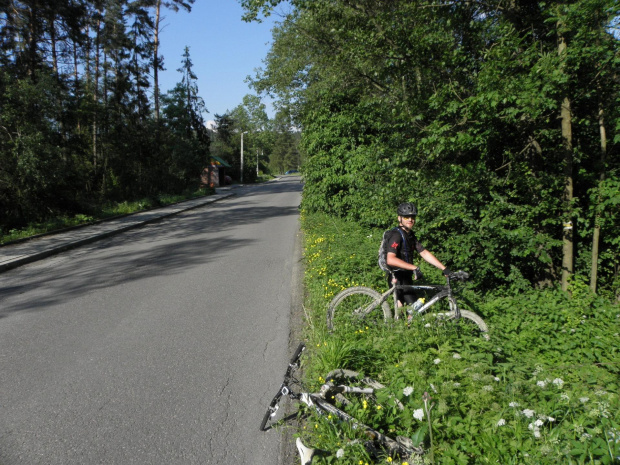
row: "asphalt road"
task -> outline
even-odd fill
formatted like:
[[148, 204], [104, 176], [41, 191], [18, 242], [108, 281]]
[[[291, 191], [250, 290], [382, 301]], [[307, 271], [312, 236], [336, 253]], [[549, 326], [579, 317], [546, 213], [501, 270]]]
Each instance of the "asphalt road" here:
[[261, 433], [257, 430], [265, 408], [278, 386], [288, 358], [292, 308], [296, 307], [299, 278], [298, 206], [301, 198], [300, 178], [291, 178], [264, 185], [241, 188], [236, 196], [0, 274], [0, 464], [284, 464], [281, 435], [276, 432]]

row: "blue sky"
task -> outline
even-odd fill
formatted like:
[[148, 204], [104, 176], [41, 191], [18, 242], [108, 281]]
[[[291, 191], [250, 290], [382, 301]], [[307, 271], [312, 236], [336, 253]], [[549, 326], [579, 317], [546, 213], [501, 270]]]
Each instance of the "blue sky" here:
[[[269, 17], [262, 23], [245, 23], [241, 18], [243, 11], [237, 0], [196, 0], [190, 12], [165, 10], [164, 28], [161, 34], [160, 54], [164, 56], [164, 66], [167, 70], [160, 73], [160, 88], [163, 93], [173, 88], [181, 79], [181, 74], [177, 70], [181, 65], [181, 60], [185, 46], [189, 46], [200, 95], [204, 100], [209, 113], [205, 116], [207, 120], [212, 120], [215, 114], [223, 114], [239, 105], [246, 94], [254, 93], [244, 81], [248, 75], [255, 75], [254, 70], [260, 67], [270, 48], [272, 27], [277, 18]], [[264, 99], [269, 117], [274, 117], [270, 102]]]

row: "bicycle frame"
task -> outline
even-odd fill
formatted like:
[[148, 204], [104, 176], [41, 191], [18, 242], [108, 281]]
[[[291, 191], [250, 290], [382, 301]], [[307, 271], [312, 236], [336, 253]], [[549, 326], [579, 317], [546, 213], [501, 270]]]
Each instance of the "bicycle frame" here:
[[[325, 394], [320, 395], [308, 393], [301, 393], [300, 400], [310, 407], [314, 407], [320, 414], [324, 412], [335, 415], [341, 420], [345, 421], [352, 425], [353, 429], [363, 430], [369, 439], [377, 441], [383, 444], [390, 450], [404, 457], [408, 456], [415, 452], [421, 453], [421, 449], [418, 451], [410, 450], [405, 446], [397, 441], [387, 436], [360, 422], [350, 415], [334, 406], [326, 400], [324, 396], [328, 393], [344, 388], [347, 389], [343, 392], [350, 392], [372, 394], [375, 390], [371, 388], [353, 388], [346, 386], [335, 386], [334, 389], [326, 389]], [[326, 385], [323, 385], [321, 392]]]
[[[452, 288], [450, 284], [450, 277], [446, 277], [447, 285], [416, 284], [408, 285], [400, 285], [394, 284], [385, 292], [381, 296], [381, 300], [374, 302], [362, 311], [365, 312], [379, 306], [388, 299], [391, 294], [394, 298], [393, 313], [393, 318], [398, 321], [399, 317], [399, 308], [405, 308], [403, 307], [398, 307], [397, 295], [396, 291], [401, 290], [414, 290], [437, 291], [422, 307], [417, 310], [417, 314], [423, 314], [433, 305], [440, 300], [447, 298], [449, 299], [453, 297]], [[457, 318], [460, 318], [460, 310], [455, 300], [453, 300], [455, 305], [454, 310]], [[392, 281], [394, 281], [394, 274], [392, 274]]]
[[[364, 424], [349, 414], [327, 401], [344, 393], [353, 393], [370, 395], [374, 394], [375, 388], [383, 388], [381, 384], [368, 378], [360, 380], [373, 387], [362, 387], [342, 385], [334, 385], [331, 380], [335, 380], [339, 376], [358, 376], [357, 373], [346, 370], [334, 370], [327, 375], [326, 381], [317, 393], [303, 392], [297, 392], [291, 387], [301, 384], [291, 375], [299, 366], [298, 362], [300, 354], [304, 350], [305, 346], [301, 343], [287, 368], [283, 382], [271, 403], [260, 427], [262, 432], [272, 427], [265, 428], [268, 418], [274, 418], [279, 408], [279, 402], [282, 397], [287, 397], [301, 402], [314, 409], [320, 414], [330, 414], [350, 424], [353, 428], [364, 432], [369, 439], [379, 442], [391, 453], [395, 453], [404, 458], [414, 455], [422, 455], [424, 450], [420, 447], [414, 447], [408, 438], [399, 438], [395, 440]], [[302, 464], [309, 463], [313, 453], [313, 449], [309, 449], [298, 443], [298, 449], [302, 458]], [[399, 408], [403, 408], [401, 403], [396, 400]], [[348, 402], [346, 398], [342, 398], [341, 401]]]

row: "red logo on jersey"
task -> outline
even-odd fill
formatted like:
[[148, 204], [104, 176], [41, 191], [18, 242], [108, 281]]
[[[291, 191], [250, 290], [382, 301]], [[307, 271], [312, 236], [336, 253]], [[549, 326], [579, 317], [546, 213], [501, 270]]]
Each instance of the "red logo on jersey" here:
[[398, 245], [395, 241], [391, 246], [391, 248], [395, 249], [399, 246]]

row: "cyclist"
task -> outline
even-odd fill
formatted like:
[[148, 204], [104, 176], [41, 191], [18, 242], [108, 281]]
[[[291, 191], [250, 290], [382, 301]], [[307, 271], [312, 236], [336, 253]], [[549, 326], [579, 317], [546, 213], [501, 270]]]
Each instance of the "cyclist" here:
[[[416, 206], [412, 203], [407, 202], [399, 205], [397, 210], [399, 227], [387, 232], [385, 246], [387, 250], [386, 264], [393, 269], [392, 276], [388, 276], [388, 287], [393, 284], [406, 285], [412, 285], [414, 280], [421, 279], [423, 275], [419, 267], [413, 264], [413, 250], [417, 251], [425, 261], [443, 271], [443, 275], [448, 275], [451, 271], [419, 242], [412, 230], [417, 214]], [[398, 305], [412, 304], [417, 300], [413, 290], [399, 290], [398, 295]], [[395, 284], [392, 279], [396, 280]]]

